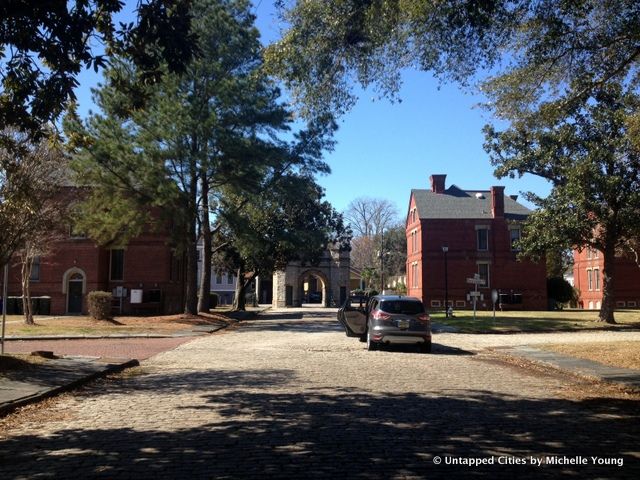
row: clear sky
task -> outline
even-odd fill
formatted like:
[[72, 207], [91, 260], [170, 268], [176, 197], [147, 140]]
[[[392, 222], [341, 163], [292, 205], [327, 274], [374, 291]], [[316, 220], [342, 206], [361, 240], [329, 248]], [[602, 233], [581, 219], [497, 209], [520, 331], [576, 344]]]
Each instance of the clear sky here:
[[[481, 99], [465, 93], [455, 85], [441, 85], [427, 73], [408, 71], [403, 74], [404, 84], [400, 94], [402, 102], [393, 104], [386, 100], [372, 100], [372, 95], [363, 94], [354, 109], [340, 119], [336, 148], [324, 157], [332, 170], [331, 175], [320, 177], [318, 182], [326, 189], [326, 198], [341, 212], [354, 199], [362, 196], [388, 199], [396, 205], [401, 216], [405, 215], [411, 188], [429, 188], [429, 175], [434, 174], [447, 174], [446, 186], [454, 184], [463, 189], [488, 189], [493, 185], [505, 185], [507, 194], [518, 194], [523, 191], [533, 191], [541, 196], [549, 192], [549, 184], [538, 177], [526, 176], [520, 179], [495, 179], [488, 157], [482, 147], [484, 139], [481, 129], [490, 119], [488, 113], [475, 106]], [[279, 28], [271, 0], [254, 0], [257, 25], [262, 33], [263, 43], [268, 43], [279, 37]], [[90, 90], [99, 79], [93, 72], [84, 72], [79, 78], [80, 86], [77, 92], [81, 115], [91, 108]]]

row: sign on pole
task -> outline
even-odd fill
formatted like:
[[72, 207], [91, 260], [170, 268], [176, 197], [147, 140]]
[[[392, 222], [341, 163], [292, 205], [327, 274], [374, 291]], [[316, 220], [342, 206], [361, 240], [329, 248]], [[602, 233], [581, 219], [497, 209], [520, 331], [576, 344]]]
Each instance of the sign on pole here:
[[499, 294], [497, 290], [495, 289], [493, 289], [491, 295], [492, 300], [493, 304], [493, 319], [495, 322], [496, 312], [496, 304], [498, 300], [499, 296]]

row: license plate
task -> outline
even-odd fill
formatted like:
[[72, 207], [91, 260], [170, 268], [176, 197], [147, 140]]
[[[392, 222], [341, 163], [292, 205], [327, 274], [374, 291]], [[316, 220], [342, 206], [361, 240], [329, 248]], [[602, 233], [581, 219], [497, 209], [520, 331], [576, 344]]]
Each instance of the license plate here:
[[397, 323], [398, 328], [402, 329], [406, 329], [409, 328], [410, 324], [411, 323], [407, 320], [398, 320]]

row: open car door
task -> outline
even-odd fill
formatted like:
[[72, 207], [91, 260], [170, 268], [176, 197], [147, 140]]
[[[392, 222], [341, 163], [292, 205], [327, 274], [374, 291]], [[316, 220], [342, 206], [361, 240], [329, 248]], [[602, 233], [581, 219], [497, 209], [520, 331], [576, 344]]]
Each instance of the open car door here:
[[345, 329], [346, 335], [350, 337], [362, 337], [366, 330], [367, 317], [366, 316], [366, 307], [368, 298], [364, 296], [356, 296], [348, 298], [338, 312], [338, 321], [342, 324]]

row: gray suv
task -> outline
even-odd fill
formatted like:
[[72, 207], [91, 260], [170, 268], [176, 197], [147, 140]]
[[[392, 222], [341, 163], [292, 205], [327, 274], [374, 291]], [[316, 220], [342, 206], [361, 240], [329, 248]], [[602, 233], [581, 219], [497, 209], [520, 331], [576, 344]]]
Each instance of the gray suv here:
[[366, 341], [369, 350], [374, 350], [380, 346], [387, 344], [413, 344], [418, 346], [421, 352], [427, 353], [431, 352], [431, 324], [429, 316], [426, 312], [421, 301], [417, 298], [395, 295], [377, 295], [372, 297], [354, 296], [348, 298], [338, 312], [338, 319], [345, 329], [347, 336], [360, 338], [362, 342]]

